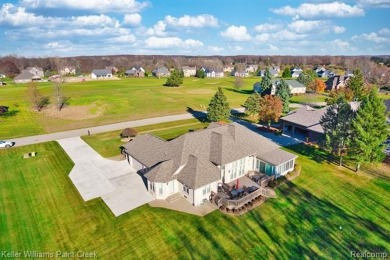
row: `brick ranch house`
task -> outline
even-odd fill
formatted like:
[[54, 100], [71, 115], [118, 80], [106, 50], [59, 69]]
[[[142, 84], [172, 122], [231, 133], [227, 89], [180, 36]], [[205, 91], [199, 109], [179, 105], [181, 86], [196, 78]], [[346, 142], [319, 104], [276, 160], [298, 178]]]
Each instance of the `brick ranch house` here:
[[236, 123], [224, 125], [212, 123], [209, 127], [203, 130], [188, 133], [170, 141], [166, 141], [150, 134], [141, 135], [122, 146], [124, 153], [129, 164], [146, 177], [148, 191], [157, 199], [165, 199], [173, 194], [178, 193], [194, 206], [200, 205], [204, 200], [209, 199], [211, 192], [216, 193], [220, 184], [234, 181], [252, 171], [256, 171], [277, 177], [284, 175], [293, 170], [297, 156], [293, 154], [280, 149], [279, 146], [258, 134]]

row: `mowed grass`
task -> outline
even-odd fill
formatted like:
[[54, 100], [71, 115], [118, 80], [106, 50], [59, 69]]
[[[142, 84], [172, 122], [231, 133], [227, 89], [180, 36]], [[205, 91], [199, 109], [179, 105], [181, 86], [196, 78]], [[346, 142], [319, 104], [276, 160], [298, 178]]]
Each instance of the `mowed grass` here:
[[326, 93], [316, 94], [318, 93], [307, 93], [309, 94], [301, 95], [295, 95], [290, 98], [290, 102], [293, 103], [308, 103], [308, 104], [316, 102], [325, 102], [325, 100], [328, 96], [328, 94]]
[[[169, 140], [188, 132], [190, 130], [197, 130], [202, 128], [207, 127], [208, 123], [204, 123], [200, 122], [196, 119], [189, 119], [187, 120], [182, 120], [151, 125], [138, 127], [133, 128], [140, 134], [147, 133], [151, 133], [164, 139]], [[120, 135], [121, 131], [113, 131], [99, 134], [95, 134], [88, 136], [82, 136], [81, 138], [93, 148], [97, 152], [104, 157], [112, 157], [120, 155], [120, 146], [124, 144], [121, 140]]]
[[[23, 136], [68, 130], [123, 121], [167, 115], [185, 113], [189, 107], [195, 110], [205, 110], [211, 98], [219, 86], [223, 88], [231, 107], [240, 107], [245, 101], [254, 83], [259, 80], [259, 76], [243, 79], [244, 85], [241, 92], [234, 91], [234, 77], [201, 79], [193, 78], [185, 78], [182, 87], [167, 87], [163, 86], [167, 79], [148, 78], [126, 78], [119, 80], [106, 80], [69, 83], [63, 83], [63, 95], [69, 98], [69, 106], [78, 107], [90, 105], [88, 113], [97, 117], [78, 119], [76, 115], [69, 119], [55, 117], [47, 115], [43, 112], [36, 112], [31, 109], [31, 105], [26, 94], [26, 84], [17, 84], [9, 85], [0, 88], [0, 105], [10, 106], [10, 110], [20, 110], [15, 116], [7, 118], [1, 118], [0, 139], [11, 138]], [[53, 87], [52, 83], [39, 83], [39, 88], [42, 94], [50, 97], [51, 105], [54, 105]]]
[[[85, 203], [67, 176], [73, 164], [56, 142], [42, 144], [0, 151], [0, 225], [1, 229], [0, 246], [1, 250], [74, 251], [96, 251], [99, 257], [107, 257], [134, 259], [182, 259], [195, 258], [230, 259], [245, 258], [268, 259], [315, 258], [330, 259], [351, 258], [351, 251], [389, 252], [390, 210], [390, 178], [388, 168], [369, 168], [382, 172], [378, 176], [364, 172], [357, 174], [349, 170], [327, 163], [325, 153], [298, 145], [290, 148], [300, 154], [298, 161], [302, 166], [302, 175], [290, 183], [280, 186], [277, 190], [278, 199], [268, 200], [260, 207], [240, 217], [227, 216], [216, 211], [204, 217], [199, 217], [165, 209], [153, 208], [145, 205], [119, 217], [116, 219], [100, 198]], [[21, 159], [24, 152], [38, 151], [37, 158]]]

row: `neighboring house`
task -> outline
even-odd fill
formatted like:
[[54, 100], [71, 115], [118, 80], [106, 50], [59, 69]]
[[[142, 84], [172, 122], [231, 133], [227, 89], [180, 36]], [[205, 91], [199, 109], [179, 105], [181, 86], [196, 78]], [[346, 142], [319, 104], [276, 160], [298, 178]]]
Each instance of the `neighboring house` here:
[[39, 80], [43, 78], [44, 76], [44, 72], [42, 68], [40, 67], [27, 67], [26, 70], [32, 74], [34, 75], [34, 80]]
[[136, 77], [140, 78], [145, 76], [145, 70], [141, 67], [136, 67], [138, 66], [134, 67], [133, 68], [126, 71], [125, 72], [125, 76], [130, 77]]
[[[289, 86], [292, 95], [305, 94], [306, 92], [306, 87], [302, 84], [299, 82], [295, 80], [284, 80]], [[280, 80], [274, 79], [272, 81], [271, 95], [275, 95], [277, 86], [280, 82]], [[256, 82], [253, 86], [253, 91], [256, 92], [261, 93], [262, 91], [260, 82]]]
[[327, 78], [335, 76], [335, 73], [331, 71], [327, 70], [323, 70], [325, 71], [321, 71], [317, 73], [317, 76], [321, 78]]
[[196, 74], [196, 67], [184, 66], [182, 66], [182, 70], [184, 75], [184, 77], [188, 77], [195, 76]]
[[[272, 66], [274, 67], [270, 67], [268, 68], [270, 73], [272, 77], [278, 77], [280, 70], [281, 69], [277, 66]], [[259, 72], [258, 76], [263, 77], [265, 73], [266, 70], [264, 69], [260, 71]]]
[[251, 73], [253, 73], [257, 71], [258, 67], [258, 65], [252, 64], [248, 64], [250, 65], [246, 65], [246, 72]]
[[138, 135], [134, 140], [122, 145], [124, 153], [131, 167], [138, 171], [146, 177], [148, 191], [157, 199], [165, 199], [174, 194], [179, 194], [194, 206], [200, 205], [204, 200], [208, 200], [212, 192], [217, 193], [217, 188], [219, 184], [232, 182], [244, 176], [250, 171], [256, 171], [277, 177], [284, 175], [293, 169], [297, 156], [279, 148], [279, 146], [258, 134], [236, 123], [221, 125], [213, 122], [207, 129], [188, 133], [170, 141], [166, 141], [150, 134]]
[[223, 77], [224, 77], [224, 72], [221, 70], [216, 69], [204, 68], [202, 66], [201, 70], [203, 70], [208, 78]]
[[21, 73], [14, 78], [14, 82], [17, 83], [25, 83], [32, 82], [34, 77], [36, 77], [35, 75], [31, 73], [27, 70], [22, 70]]
[[[317, 142], [322, 139], [324, 134], [324, 130], [320, 124], [320, 120], [322, 116], [326, 113], [327, 107], [316, 109], [309, 106], [304, 106], [291, 112], [287, 115], [280, 118], [281, 128], [284, 134], [304, 140], [308, 142]], [[350, 102], [352, 110], [356, 111], [361, 103], [358, 102]]]
[[1, 73], [0, 74], [0, 78], [5, 78], [7, 76], [5, 74]]
[[245, 70], [234, 70], [231, 75], [237, 77], [248, 77], [249, 75], [249, 73]]
[[231, 73], [234, 69], [234, 66], [232, 65], [225, 65], [223, 68], [223, 72]]
[[112, 71], [109, 69], [94, 69], [91, 74], [91, 78], [94, 79], [108, 79], [112, 78]]
[[75, 75], [76, 73], [76, 67], [72, 66], [65, 66], [61, 68], [60, 67], [59, 74], [62, 75]]
[[298, 78], [299, 76], [303, 71], [302, 69], [298, 68], [294, 68], [292, 69], [291, 70], [291, 76], [294, 78]]
[[335, 76], [328, 78], [329, 79], [325, 82], [326, 88], [326, 90], [331, 91], [340, 89], [345, 87], [349, 79], [349, 77], [345, 75], [338, 75], [340, 76]]
[[160, 78], [161, 77], [169, 77], [170, 75], [170, 71], [165, 67], [159, 67], [152, 71], [153, 76]]

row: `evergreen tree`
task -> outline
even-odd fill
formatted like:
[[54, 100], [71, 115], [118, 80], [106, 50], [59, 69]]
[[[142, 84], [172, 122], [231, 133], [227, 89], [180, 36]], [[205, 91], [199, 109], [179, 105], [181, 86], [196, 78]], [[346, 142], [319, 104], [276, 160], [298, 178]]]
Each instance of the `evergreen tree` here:
[[184, 74], [176, 69], [172, 71], [170, 76], [168, 77], [165, 85], [168, 86], [177, 87], [181, 84], [183, 83]]
[[317, 77], [316, 73], [312, 70], [307, 70], [303, 72], [298, 76], [297, 81], [306, 86], [306, 87], [310, 86], [308, 85], [313, 82]]
[[287, 67], [286, 67], [283, 72], [282, 74], [282, 78], [291, 78], [292, 74], [291, 76], [291, 72], [289, 68]]
[[325, 146], [330, 149], [332, 153], [338, 155], [340, 158], [340, 167], [342, 164], [342, 157], [351, 140], [351, 125], [355, 114], [352, 109], [351, 106], [343, 96], [337, 98], [333, 104], [328, 107], [325, 114], [320, 118], [320, 123], [324, 130], [325, 138]]
[[254, 93], [248, 97], [243, 106], [244, 106], [247, 113], [248, 114], [252, 116], [259, 113], [259, 108], [261, 100], [261, 97], [259, 93], [256, 92]]
[[196, 73], [195, 77], [202, 78], [202, 79], [206, 77], [206, 74], [204, 70], [200, 69], [196, 71]]
[[276, 90], [276, 96], [278, 96], [283, 103], [283, 113], [288, 113], [289, 111], [289, 100], [291, 96], [291, 93], [289, 85], [282, 79], [277, 85]]
[[362, 100], [364, 92], [364, 80], [362, 72], [358, 69], [353, 72], [353, 76], [349, 78], [349, 79], [347, 82], [347, 87], [352, 90], [353, 94], [353, 99], [356, 100]]
[[207, 117], [209, 121], [214, 122], [223, 121], [227, 121], [230, 115], [230, 108], [227, 99], [222, 90], [221, 87], [218, 87], [218, 90], [210, 101], [209, 105], [207, 109]]
[[272, 78], [270, 72], [268, 68], [266, 68], [264, 75], [262, 78], [261, 85], [262, 93], [265, 93], [271, 89], [272, 85]]
[[358, 171], [361, 163], [377, 163], [382, 161], [385, 156], [383, 143], [387, 138], [389, 134], [386, 117], [386, 108], [382, 99], [378, 95], [376, 90], [372, 90], [368, 95], [364, 97], [357, 112], [356, 119], [352, 122], [352, 128], [351, 156], [357, 161], [357, 166], [356, 171]]

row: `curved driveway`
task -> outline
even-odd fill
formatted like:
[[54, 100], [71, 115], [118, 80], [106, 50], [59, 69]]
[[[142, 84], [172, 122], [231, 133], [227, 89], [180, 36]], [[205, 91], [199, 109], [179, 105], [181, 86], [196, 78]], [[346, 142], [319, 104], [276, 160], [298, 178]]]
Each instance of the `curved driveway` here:
[[57, 140], [59, 143], [75, 164], [69, 176], [75, 186], [83, 199], [85, 201], [101, 197], [116, 217], [153, 200], [153, 198], [147, 190], [141, 177], [130, 166], [126, 160], [120, 161], [113, 161], [102, 157], [79, 137]]

